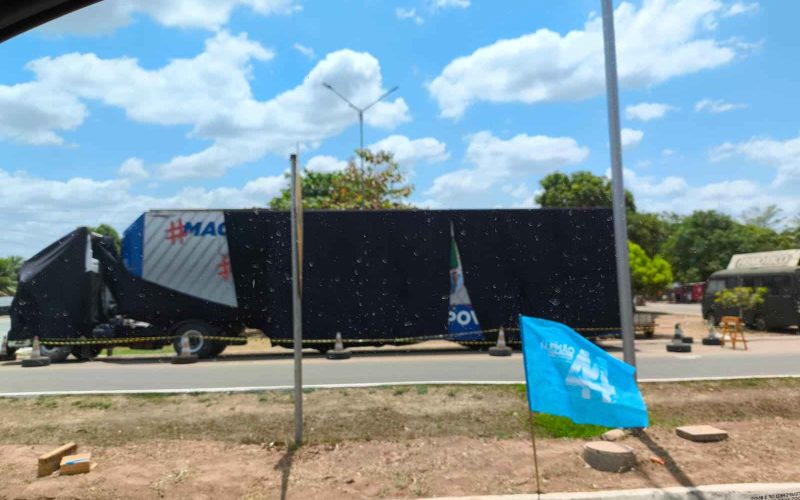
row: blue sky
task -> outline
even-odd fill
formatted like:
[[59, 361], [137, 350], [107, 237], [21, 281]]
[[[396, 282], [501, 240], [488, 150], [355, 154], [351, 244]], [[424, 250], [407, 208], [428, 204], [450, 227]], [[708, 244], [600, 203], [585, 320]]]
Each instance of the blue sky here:
[[[6, 229], [0, 239], [0, 254], [30, 255], [75, 226], [108, 222], [122, 230], [147, 208], [244, 207], [264, 205], [283, 185], [288, 153], [299, 143], [303, 165], [320, 170], [341, 168], [359, 142], [356, 114], [321, 85], [331, 82], [357, 104], [366, 104], [397, 84], [401, 89], [367, 113], [366, 145], [394, 152], [415, 186], [414, 203], [435, 208], [531, 207], [541, 177], [552, 171], [588, 170], [606, 175], [609, 161], [599, 1], [463, 0], [169, 0], [159, 1], [107, 0], [0, 45], [0, 218]], [[642, 210], [687, 212], [711, 207], [737, 216], [745, 209], [775, 203], [794, 215], [800, 210], [800, 153], [799, 100], [795, 98], [800, 69], [796, 64], [798, 1], [648, 0], [616, 3], [626, 183]]]

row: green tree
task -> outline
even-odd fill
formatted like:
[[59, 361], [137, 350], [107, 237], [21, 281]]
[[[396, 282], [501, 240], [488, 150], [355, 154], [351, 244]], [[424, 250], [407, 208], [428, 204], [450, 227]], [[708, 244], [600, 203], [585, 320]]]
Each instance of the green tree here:
[[0, 258], [0, 296], [10, 296], [15, 294], [17, 283], [17, 275], [23, 263], [22, 257], [16, 256], [12, 256], [5, 258]]
[[[536, 202], [544, 208], [572, 208], [595, 207], [612, 207], [612, 188], [610, 179], [595, 175], [587, 171], [579, 171], [568, 175], [558, 172], [547, 175], [540, 182], [542, 190], [535, 198]], [[626, 208], [631, 212], [635, 212], [636, 209], [632, 193], [626, 190], [625, 197]]]
[[91, 232], [110, 237], [112, 240], [117, 252], [121, 252], [121, 239], [117, 231], [111, 226], [107, 224], [102, 224], [96, 227], [90, 227], [89, 229]]
[[715, 302], [719, 304], [726, 309], [737, 309], [741, 319], [743, 316], [743, 312], [754, 309], [764, 303], [764, 297], [768, 291], [766, 287], [760, 287], [756, 288], [750, 287], [736, 287], [731, 289], [725, 289], [718, 292], [715, 297]]
[[779, 226], [785, 219], [782, 215], [782, 209], [773, 204], [765, 207], [752, 207], [744, 211], [741, 218], [745, 224], [747, 224], [769, 229], [774, 229]]
[[[407, 199], [413, 192], [413, 186], [406, 183], [406, 178], [390, 152], [372, 152], [368, 150], [358, 150], [357, 157], [363, 158], [365, 166], [363, 172], [352, 159], [343, 171], [326, 173], [304, 171], [302, 179], [303, 204], [305, 208], [314, 209], [391, 209], [410, 208]], [[291, 202], [291, 188], [287, 187], [269, 203], [271, 210], [289, 210]]]
[[629, 212], [627, 215], [628, 229], [628, 236], [630, 240], [636, 243], [643, 248], [647, 255], [654, 255], [663, 253], [664, 249], [664, 245], [675, 228], [675, 222], [669, 219], [674, 216], [640, 212]]
[[665, 291], [669, 285], [673, 283], [673, 276], [672, 269], [669, 263], [658, 254], [650, 258], [641, 246], [629, 241], [628, 243], [632, 285], [633, 290], [635, 294], [652, 297], [656, 297]]
[[688, 282], [703, 281], [713, 272], [725, 268], [733, 254], [782, 249], [791, 247], [791, 241], [771, 229], [737, 222], [727, 215], [712, 210], [710, 211], [697, 211], [679, 221], [664, 247], [664, 254], [676, 271], [676, 276], [679, 281]]

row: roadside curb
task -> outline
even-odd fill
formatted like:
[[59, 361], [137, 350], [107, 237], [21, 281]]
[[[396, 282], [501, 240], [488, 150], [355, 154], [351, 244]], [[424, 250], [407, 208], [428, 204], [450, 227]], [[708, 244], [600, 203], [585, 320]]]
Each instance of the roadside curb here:
[[684, 499], [723, 500], [800, 500], [800, 483], [770, 483], [766, 484], [750, 483], [725, 484], [690, 487], [657, 488], [560, 493], [533, 494], [490, 496], [442, 497], [436, 500], [533, 500], [539, 499], [546, 500], [580, 500], [601, 499], [612, 500], [616, 499], [625, 500], [673, 500]]

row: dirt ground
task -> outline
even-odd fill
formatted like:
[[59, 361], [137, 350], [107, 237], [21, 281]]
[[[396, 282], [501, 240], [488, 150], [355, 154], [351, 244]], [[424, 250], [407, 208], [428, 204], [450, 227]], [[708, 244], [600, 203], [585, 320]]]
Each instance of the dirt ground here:
[[[307, 444], [295, 451], [286, 446], [292, 432], [292, 398], [288, 393], [127, 397], [76, 397], [0, 400], [0, 498], [341, 498], [406, 497], [535, 492], [533, 465], [523, 389], [514, 386], [492, 387], [419, 386], [394, 388], [311, 391], [305, 394]], [[720, 483], [797, 481], [800, 476], [800, 380], [746, 380], [725, 383], [655, 384], [642, 386], [651, 414], [651, 427], [642, 436], [628, 436], [623, 442], [635, 448], [639, 462], [634, 470], [621, 474], [602, 473], [586, 467], [579, 454], [589, 436], [603, 431], [599, 428], [585, 428], [538, 416], [538, 444], [544, 492]], [[35, 478], [37, 456], [71, 439], [84, 451], [91, 451], [96, 466], [88, 475]], [[729, 431], [729, 441], [699, 445], [676, 437], [673, 426], [705, 422]]]

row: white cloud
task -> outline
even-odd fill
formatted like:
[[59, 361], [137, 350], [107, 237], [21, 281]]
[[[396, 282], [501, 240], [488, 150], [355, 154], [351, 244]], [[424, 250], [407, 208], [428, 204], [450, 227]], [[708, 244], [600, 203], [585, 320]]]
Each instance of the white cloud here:
[[644, 122], [661, 118], [668, 112], [677, 108], [661, 103], [650, 103], [644, 102], [636, 105], [626, 106], [625, 111], [626, 117], [629, 119], [642, 121]]
[[[294, 147], [297, 142], [314, 144], [340, 133], [358, 120], [350, 108], [321, 85], [328, 81], [347, 96], [358, 96], [366, 102], [376, 99], [384, 92], [379, 61], [367, 53], [343, 50], [329, 54], [312, 69], [300, 85], [266, 101], [255, 100], [251, 88], [252, 62], [272, 60], [273, 52], [244, 35], [234, 36], [222, 31], [208, 40], [202, 53], [191, 59], [175, 59], [159, 69], [144, 69], [134, 58], [102, 59], [93, 54], [68, 54], [55, 58], [44, 58], [33, 61], [28, 66], [36, 75], [35, 84], [87, 100], [95, 100], [124, 110], [129, 118], [137, 122], [164, 125], [188, 125], [192, 127], [191, 136], [212, 142], [208, 148], [200, 152], [175, 157], [158, 168], [159, 175], [166, 178], [222, 177], [229, 167], [257, 160], [269, 153], [283, 154]], [[408, 107], [402, 98], [376, 104], [366, 117], [367, 124], [388, 129], [409, 120]], [[54, 140], [54, 130], [39, 130], [47, 124], [33, 130], [37, 137]], [[74, 128], [74, 122], [53, 120], [53, 128], [65, 123]]]
[[662, 150], [662, 155], [665, 157], [672, 157], [675, 153], [675, 151], [669, 148], [666, 148]]
[[[682, 177], [671, 176], [658, 180], [650, 176], [641, 177], [635, 172], [628, 169], [624, 169], [623, 177], [627, 189], [631, 189], [637, 200], [639, 196], [647, 198], [658, 197], [667, 197], [680, 194], [688, 188], [687, 182]], [[608, 170], [605, 175], [610, 178], [610, 170]]]
[[62, 145], [65, 141], [59, 132], [73, 130], [83, 122], [88, 114], [87, 107], [74, 96], [53, 85], [40, 82], [31, 82], [8, 86], [0, 85], [0, 138], [31, 145], [44, 146]]
[[683, 177], [669, 176], [661, 179], [651, 176], [640, 176], [631, 170], [625, 169], [624, 174], [625, 187], [631, 190], [635, 197], [637, 206], [640, 210], [654, 212], [666, 211], [687, 214], [697, 210], [715, 210], [730, 213], [733, 209], [738, 209], [739, 205], [732, 206], [729, 201], [733, 199], [746, 200], [749, 206], [764, 206], [777, 203], [789, 213], [800, 210], [800, 199], [794, 196], [788, 196], [774, 191], [751, 180], [735, 179], [694, 186], [689, 184]]
[[[582, 30], [572, 31], [564, 35], [545, 29], [513, 39], [505, 39], [478, 49], [470, 55], [454, 59], [427, 87], [437, 101], [443, 117], [459, 118], [471, 104], [477, 101], [537, 103], [588, 98], [602, 93], [604, 88], [604, 67], [601, 18], [590, 17]], [[639, 9], [628, 3], [619, 4], [615, 12], [620, 83], [627, 88], [648, 87], [676, 77], [724, 65], [736, 57], [736, 48], [714, 39], [704, 37], [704, 20], [719, 16], [723, 4], [716, 0], [646, 0]]]
[[431, 6], [435, 9], [458, 8], [468, 8], [471, 4], [471, 0], [431, 0]]
[[721, 100], [713, 100], [706, 98], [697, 102], [694, 107], [696, 112], [705, 111], [716, 114], [748, 107], [744, 104], [739, 104], [727, 103]]
[[623, 148], [634, 147], [638, 145], [642, 140], [644, 136], [644, 131], [626, 128], [621, 129], [621, 140]]
[[128, 179], [100, 180], [85, 178], [72, 178], [65, 181], [44, 179], [21, 173], [12, 173], [0, 169], [0, 211], [4, 216], [4, 237], [0, 242], [0, 255], [19, 254], [28, 257], [79, 225], [96, 225], [107, 222], [120, 231], [132, 223], [139, 214], [151, 208], [237, 208], [266, 205], [287, 183], [283, 176], [264, 177], [247, 182], [240, 188], [221, 187], [213, 189], [185, 188], [170, 196], [160, 197], [134, 194], [130, 191], [132, 184]]
[[588, 148], [580, 146], [574, 139], [567, 137], [531, 136], [525, 134], [520, 134], [508, 140], [497, 138], [487, 131], [483, 131], [470, 136], [465, 159], [473, 168], [465, 168], [450, 172], [434, 179], [432, 186], [425, 194], [441, 205], [469, 201], [469, 195], [485, 192], [499, 183], [528, 175], [539, 174], [585, 161], [589, 154]]
[[421, 16], [417, 14], [417, 10], [414, 8], [405, 8], [399, 7], [395, 9], [395, 14], [398, 19], [403, 20], [413, 20], [417, 24], [423, 24], [424, 20]]
[[149, 177], [149, 174], [145, 168], [142, 160], [138, 158], [129, 158], [119, 167], [118, 174], [120, 177], [129, 179], [133, 181], [145, 179]]
[[328, 172], [334, 172], [344, 170], [348, 165], [347, 161], [340, 160], [334, 157], [326, 155], [318, 155], [311, 158], [306, 164], [306, 169], [311, 171], [327, 173]]
[[391, 135], [369, 146], [369, 149], [373, 151], [385, 151], [393, 153], [395, 159], [401, 167], [412, 167], [419, 162], [434, 163], [441, 162], [449, 159], [450, 155], [445, 144], [432, 137], [421, 138], [413, 140], [403, 135]]
[[720, 161], [734, 157], [742, 157], [753, 162], [776, 168], [777, 173], [773, 186], [800, 185], [800, 136], [795, 138], [782, 141], [769, 138], [752, 138], [747, 141], [739, 143], [725, 143], [713, 149], [710, 156], [712, 161]]
[[758, 12], [760, 8], [758, 2], [753, 2], [747, 3], [739, 1], [733, 4], [724, 12], [723, 17], [732, 17], [743, 14], [750, 14]]
[[302, 9], [300, 5], [293, 0], [105, 0], [45, 24], [40, 28], [43, 32], [58, 35], [63, 34], [94, 35], [111, 33], [117, 29], [129, 25], [137, 15], [147, 15], [161, 25], [182, 28], [197, 28], [211, 30], [217, 30], [228, 23], [234, 10], [238, 8], [245, 7], [260, 15], [287, 15]]
[[294, 43], [293, 48], [301, 54], [308, 58], [312, 60], [316, 58], [316, 54], [313, 48], [308, 47], [298, 43]]

